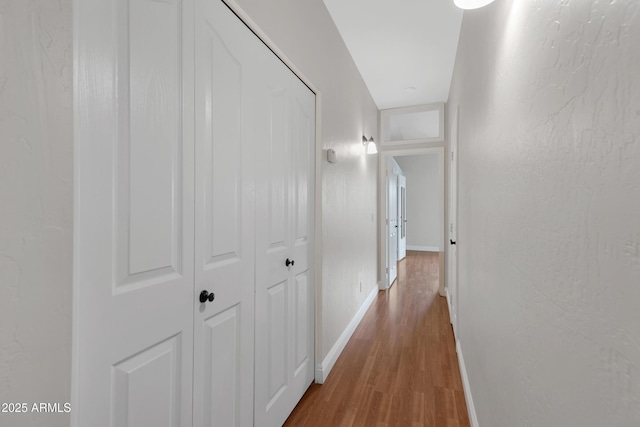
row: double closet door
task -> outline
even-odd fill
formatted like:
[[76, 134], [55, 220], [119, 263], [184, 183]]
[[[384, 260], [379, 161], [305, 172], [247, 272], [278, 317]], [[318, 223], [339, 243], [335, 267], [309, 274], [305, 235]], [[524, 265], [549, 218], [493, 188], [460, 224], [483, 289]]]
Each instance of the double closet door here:
[[283, 422], [313, 379], [313, 310], [312, 255], [315, 98], [312, 92], [264, 46], [220, 0], [81, 0], [76, 15], [76, 201], [73, 425], [78, 426], [275, 426]]

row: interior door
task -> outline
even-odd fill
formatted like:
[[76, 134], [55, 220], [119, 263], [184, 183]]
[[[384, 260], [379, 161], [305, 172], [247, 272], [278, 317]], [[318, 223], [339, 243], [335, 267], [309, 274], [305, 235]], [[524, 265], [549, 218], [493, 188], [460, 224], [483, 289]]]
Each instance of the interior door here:
[[397, 276], [398, 244], [398, 214], [397, 209], [398, 205], [397, 186], [398, 176], [394, 171], [390, 170], [388, 173], [388, 181], [387, 185], [388, 189], [388, 200], [387, 204], [388, 208], [388, 221], [389, 225], [388, 232], [388, 269], [389, 273], [388, 278], [388, 288], [392, 285]]
[[398, 203], [398, 226], [399, 224], [398, 233], [398, 260], [402, 260], [406, 255], [406, 227], [407, 223], [406, 214], [406, 177], [402, 175], [398, 175], [398, 191], [397, 195]]
[[282, 425], [312, 381], [314, 373], [313, 296], [312, 258], [313, 196], [313, 150], [315, 138], [315, 95], [281, 62], [265, 49], [264, 61], [261, 67], [262, 90], [255, 107], [266, 112], [254, 128], [259, 134], [255, 136], [261, 142], [257, 148], [256, 172], [263, 178], [256, 183], [256, 320], [255, 424], [262, 426], [277, 426]]
[[109, 2], [98, 0], [84, 0], [75, 17], [76, 93], [75, 175], [74, 310], [74, 372], [72, 424], [78, 427], [137, 426], [192, 426], [192, 390], [194, 283], [193, 261], [194, 241], [193, 47], [192, 2], [188, 0]]
[[457, 173], [458, 157], [457, 153], [458, 131], [458, 111], [456, 108], [452, 123], [452, 132], [450, 142], [450, 150], [449, 154], [450, 164], [449, 172], [450, 184], [449, 209], [450, 220], [449, 229], [449, 237], [450, 241], [449, 252], [449, 298], [450, 318], [454, 331], [457, 337], [458, 288], [457, 273], [458, 260], [457, 249], [457, 210], [458, 206], [457, 199], [458, 188], [457, 183]]
[[194, 426], [253, 426], [254, 336], [254, 268], [255, 255], [254, 148], [256, 141], [246, 129], [254, 119], [250, 106], [255, 92], [256, 51], [263, 47], [255, 37], [221, 1], [198, 0], [196, 5], [196, 171], [195, 250], [195, 289], [198, 300], [194, 314]]

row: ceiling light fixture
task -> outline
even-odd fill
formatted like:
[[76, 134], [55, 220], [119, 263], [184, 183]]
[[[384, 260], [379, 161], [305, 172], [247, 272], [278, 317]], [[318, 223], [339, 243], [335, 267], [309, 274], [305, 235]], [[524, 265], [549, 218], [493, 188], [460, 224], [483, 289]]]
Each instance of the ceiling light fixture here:
[[370, 137], [369, 141], [365, 136], [364, 136], [362, 138], [362, 143], [366, 148], [366, 153], [369, 154], [374, 154], [378, 153], [377, 146], [374, 141], [373, 137]]
[[493, 2], [495, 0], [454, 0], [454, 4], [458, 7], [465, 10], [474, 9], [480, 8], [489, 4]]

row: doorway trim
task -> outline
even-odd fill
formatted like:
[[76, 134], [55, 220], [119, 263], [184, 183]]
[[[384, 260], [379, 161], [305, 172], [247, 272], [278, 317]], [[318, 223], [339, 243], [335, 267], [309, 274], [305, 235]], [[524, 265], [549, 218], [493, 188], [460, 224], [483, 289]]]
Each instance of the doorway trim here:
[[379, 158], [379, 166], [378, 187], [380, 196], [378, 200], [379, 236], [380, 236], [378, 252], [379, 260], [379, 288], [384, 291], [388, 282], [387, 271], [388, 267], [388, 245], [386, 201], [388, 197], [386, 185], [386, 178], [387, 162], [390, 157], [399, 156], [405, 156], [429, 154], [437, 154], [440, 167], [440, 182], [439, 186], [440, 190], [441, 211], [440, 226], [440, 256], [439, 293], [442, 297], [446, 295], [444, 283], [445, 269], [444, 255], [445, 251], [446, 220], [445, 215], [446, 206], [445, 187], [445, 156], [446, 146], [443, 142], [431, 147], [398, 149], [381, 151]]

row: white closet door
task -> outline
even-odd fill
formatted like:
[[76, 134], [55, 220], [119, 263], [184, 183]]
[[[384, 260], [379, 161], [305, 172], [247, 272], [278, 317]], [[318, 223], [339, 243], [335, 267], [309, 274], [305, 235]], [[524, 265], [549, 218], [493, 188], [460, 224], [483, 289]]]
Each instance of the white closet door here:
[[313, 265], [314, 261], [313, 250], [315, 191], [314, 183], [315, 171], [315, 95], [295, 75], [290, 74], [293, 89], [292, 128], [293, 177], [292, 198], [292, 243], [294, 264], [291, 269], [292, 289], [291, 301], [292, 321], [290, 332], [291, 341], [290, 352], [292, 360], [288, 367], [291, 376], [290, 391], [291, 408], [287, 414], [288, 416], [314, 379], [314, 321], [315, 317]]
[[255, 241], [254, 140], [248, 130], [253, 120], [249, 107], [254, 98], [257, 50], [264, 47], [221, 1], [198, 0], [196, 18], [196, 224], [195, 274], [197, 295], [204, 291], [214, 294], [214, 300], [200, 304], [195, 311], [194, 400], [194, 426], [253, 426], [254, 337], [254, 281]]
[[260, 77], [262, 89], [257, 106], [267, 112], [256, 126], [257, 154], [256, 172], [260, 178], [256, 184], [256, 347], [255, 418], [257, 426], [281, 426], [313, 380], [313, 290], [311, 272], [311, 235], [313, 224], [313, 152], [315, 133], [315, 96], [274, 56], [266, 51]]
[[192, 389], [194, 284], [193, 261], [194, 235], [193, 94], [193, 65], [192, 2], [188, 0], [125, 0], [111, 1], [83, 0], [77, 10], [74, 29], [76, 48], [76, 182], [75, 205], [74, 385], [73, 426], [179, 427], [192, 425]]

